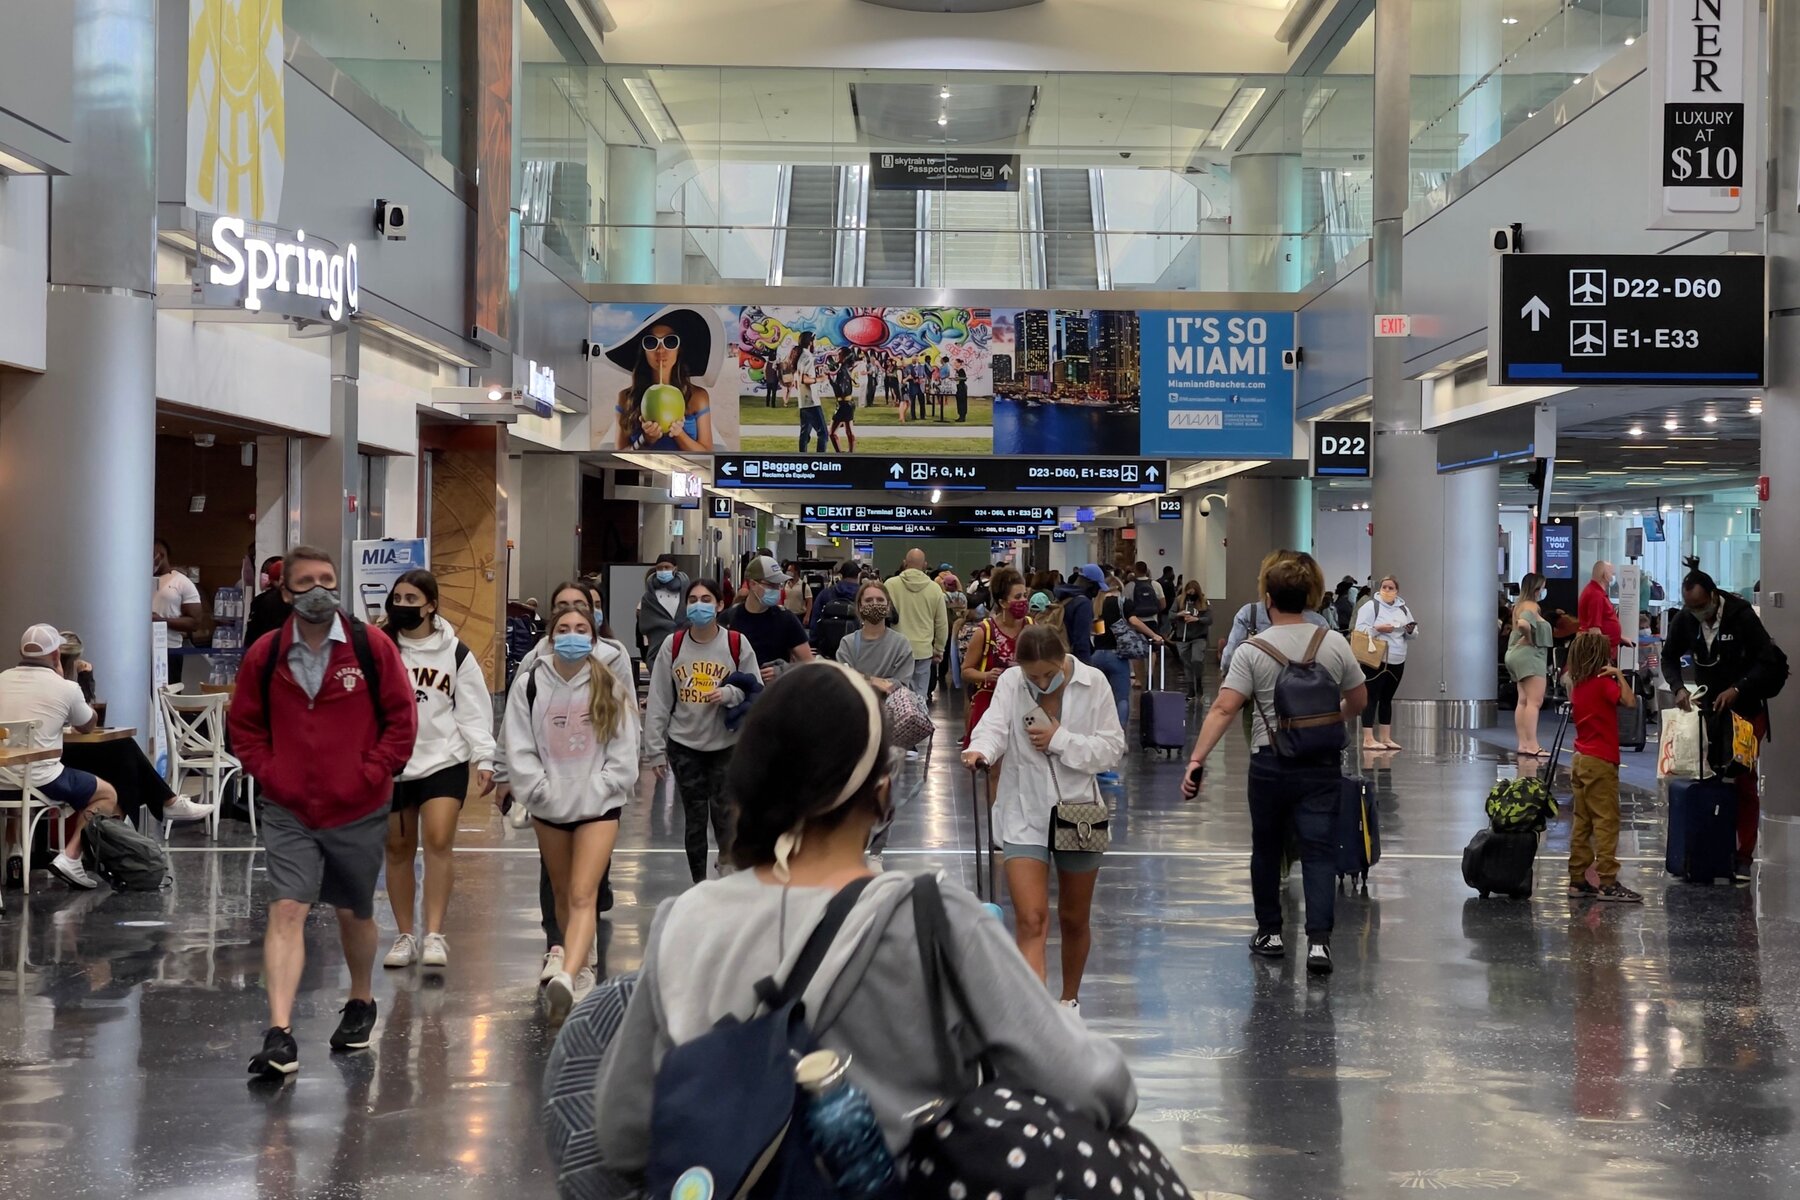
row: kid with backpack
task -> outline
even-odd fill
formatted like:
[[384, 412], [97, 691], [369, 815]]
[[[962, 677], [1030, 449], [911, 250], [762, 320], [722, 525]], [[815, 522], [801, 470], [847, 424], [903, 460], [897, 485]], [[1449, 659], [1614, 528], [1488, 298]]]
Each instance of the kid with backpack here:
[[1189, 800], [1199, 793], [1206, 759], [1242, 709], [1250, 705], [1253, 721], [1248, 797], [1252, 826], [1251, 884], [1258, 929], [1250, 944], [1253, 955], [1275, 958], [1285, 956], [1281, 895], [1282, 857], [1291, 830], [1299, 840], [1303, 872], [1309, 973], [1326, 975], [1333, 969], [1329, 944], [1334, 922], [1336, 882], [1336, 826], [1340, 792], [1340, 755], [1346, 743], [1346, 722], [1358, 715], [1368, 702], [1363, 672], [1343, 636], [1309, 622], [1324, 587], [1322, 571], [1310, 554], [1298, 553], [1276, 558], [1263, 569], [1259, 585], [1269, 617], [1268, 627], [1239, 645], [1199, 735], [1181, 791]]

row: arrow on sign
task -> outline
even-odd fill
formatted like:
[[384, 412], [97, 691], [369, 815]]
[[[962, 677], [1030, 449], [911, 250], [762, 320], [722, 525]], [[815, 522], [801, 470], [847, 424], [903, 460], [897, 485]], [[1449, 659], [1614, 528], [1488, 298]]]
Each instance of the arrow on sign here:
[[1149, 466], [1144, 473], [1147, 478], [1152, 481], [1156, 480], [1159, 476], [1158, 469], [1154, 466]]
[[904, 469], [901, 464], [895, 463], [890, 468], [889, 474], [892, 478], [897, 480], [902, 478], [905, 473]]
[[1531, 321], [1532, 332], [1539, 332], [1541, 319], [1550, 316], [1550, 310], [1547, 304], [1539, 297], [1534, 295], [1521, 310], [1521, 317], [1529, 317]]
[[1009, 163], [1003, 163], [999, 169], [1000, 177], [1004, 180], [1008, 180], [1012, 177], [1013, 171]]
[[722, 465], [722, 472], [727, 475], [735, 475], [737, 470], [735, 463], [728, 461]]

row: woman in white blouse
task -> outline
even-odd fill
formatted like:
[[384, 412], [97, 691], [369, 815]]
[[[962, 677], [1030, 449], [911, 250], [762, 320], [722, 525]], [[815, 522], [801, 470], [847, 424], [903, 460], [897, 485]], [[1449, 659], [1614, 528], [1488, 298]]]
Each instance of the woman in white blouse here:
[[1358, 612], [1355, 631], [1386, 647], [1386, 661], [1379, 667], [1363, 666], [1368, 688], [1368, 703], [1362, 714], [1364, 750], [1399, 750], [1403, 748], [1392, 737], [1393, 700], [1403, 677], [1409, 642], [1418, 634], [1418, 623], [1400, 594], [1396, 577], [1388, 576], [1381, 579], [1376, 595]]
[[1101, 799], [1096, 775], [1116, 769], [1126, 747], [1110, 685], [1103, 673], [1073, 658], [1060, 624], [1026, 626], [1016, 642], [1015, 665], [1002, 673], [989, 706], [972, 732], [963, 761], [971, 767], [991, 766], [1008, 757], [1008, 768], [1001, 774], [994, 816], [994, 838], [1003, 847], [1005, 876], [1016, 914], [1016, 944], [1040, 978], [1047, 978], [1048, 891], [1050, 867], [1056, 866], [1062, 970], [1061, 1003], [1077, 1009], [1079, 989], [1091, 943], [1090, 910], [1102, 853], [1051, 849], [1052, 810], [1059, 800], [1087, 804]]

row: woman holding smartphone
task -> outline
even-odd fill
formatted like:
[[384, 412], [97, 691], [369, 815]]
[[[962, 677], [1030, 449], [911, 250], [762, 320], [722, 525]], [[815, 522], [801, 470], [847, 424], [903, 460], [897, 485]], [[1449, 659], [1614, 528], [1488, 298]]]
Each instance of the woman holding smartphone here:
[[1039, 977], [1047, 980], [1048, 891], [1051, 867], [1056, 868], [1062, 969], [1061, 1004], [1079, 1009], [1079, 990], [1091, 944], [1090, 912], [1102, 852], [1053, 850], [1052, 816], [1059, 802], [1090, 804], [1101, 798], [1097, 776], [1116, 769], [1126, 744], [1106, 676], [1073, 657], [1060, 624], [1043, 624], [1024, 627], [1015, 643], [1015, 667], [1002, 673], [987, 711], [973, 731], [962, 760], [973, 769], [1008, 762], [1000, 780], [994, 816], [995, 841], [1003, 846], [1005, 876], [1016, 914], [1016, 940], [1020, 950]]
[[1355, 629], [1386, 648], [1386, 661], [1378, 667], [1363, 666], [1368, 688], [1368, 706], [1363, 712], [1363, 749], [1399, 751], [1403, 748], [1392, 737], [1393, 701], [1404, 675], [1408, 644], [1418, 631], [1417, 621], [1399, 592], [1397, 579], [1391, 575], [1382, 578], [1373, 600], [1359, 611]]

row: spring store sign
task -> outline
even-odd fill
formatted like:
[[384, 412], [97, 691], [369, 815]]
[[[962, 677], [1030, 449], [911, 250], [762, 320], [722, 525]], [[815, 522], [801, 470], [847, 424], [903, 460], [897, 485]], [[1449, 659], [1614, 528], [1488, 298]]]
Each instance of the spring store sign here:
[[248, 231], [242, 218], [222, 216], [211, 223], [210, 242], [215, 257], [209, 266], [208, 283], [241, 290], [241, 304], [248, 311], [261, 311], [266, 293], [288, 294], [321, 300], [324, 313], [336, 322], [359, 310], [359, 274], [357, 248], [349, 242], [340, 250], [316, 239], [309, 243], [304, 231], [297, 231], [292, 241], [280, 240]]

